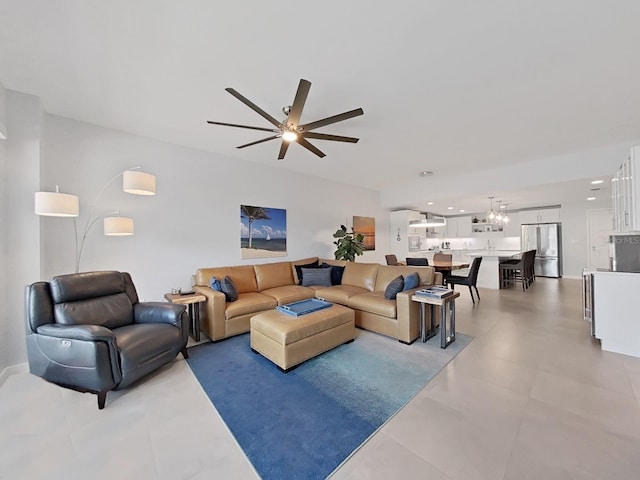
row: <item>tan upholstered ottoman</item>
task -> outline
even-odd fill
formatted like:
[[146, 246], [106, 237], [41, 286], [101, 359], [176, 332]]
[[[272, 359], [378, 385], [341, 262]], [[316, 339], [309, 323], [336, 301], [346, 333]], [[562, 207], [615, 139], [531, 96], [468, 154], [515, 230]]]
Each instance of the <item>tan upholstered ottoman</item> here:
[[330, 307], [297, 317], [287, 315], [276, 310], [272, 310], [255, 315], [250, 319], [250, 341], [252, 350], [263, 355], [285, 371], [305, 361], [344, 343], [352, 342], [355, 337], [354, 311], [346, 307], [334, 304]]

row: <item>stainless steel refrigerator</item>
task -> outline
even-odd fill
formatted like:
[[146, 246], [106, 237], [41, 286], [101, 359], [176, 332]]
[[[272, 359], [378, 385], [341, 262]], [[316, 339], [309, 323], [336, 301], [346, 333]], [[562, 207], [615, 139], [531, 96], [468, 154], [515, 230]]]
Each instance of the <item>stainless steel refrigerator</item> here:
[[541, 223], [539, 224], [525, 224], [521, 225], [521, 251], [537, 250], [534, 263], [534, 271], [536, 276], [560, 278], [562, 275], [562, 258], [561, 223]]
[[612, 271], [623, 272], [640, 272], [640, 234], [618, 234], [610, 236], [610, 266]]

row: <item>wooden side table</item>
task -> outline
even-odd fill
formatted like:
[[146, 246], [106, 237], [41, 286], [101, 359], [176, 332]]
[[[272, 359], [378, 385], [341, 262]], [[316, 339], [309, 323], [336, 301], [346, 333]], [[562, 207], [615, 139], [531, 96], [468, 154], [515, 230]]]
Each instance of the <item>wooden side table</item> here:
[[168, 293], [164, 295], [166, 300], [172, 303], [187, 305], [190, 322], [189, 332], [195, 341], [200, 341], [200, 331], [199, 308], [199, 303], [206, 301], [206, 296], [197, 293], [185, 294], [172, 294]]
[[[454, 292], [453, 294], [442, 299], [421, 295], [413, 294], [412, 300], [421, 303], [421, 340], [424, 342], [436, 335], [435, 318], [435, 307], [440, 306], [441, 317], [440, 332], [441, 348], [443, 349], [455, 341], [455, 299], [460, 296], [460, 292]], [[431, 316], [429, 329], [426, 328], [426, 305], [429, 305], [431, 310]], [[447, 333], [447, 310], [449, 319], [450, 325]]]

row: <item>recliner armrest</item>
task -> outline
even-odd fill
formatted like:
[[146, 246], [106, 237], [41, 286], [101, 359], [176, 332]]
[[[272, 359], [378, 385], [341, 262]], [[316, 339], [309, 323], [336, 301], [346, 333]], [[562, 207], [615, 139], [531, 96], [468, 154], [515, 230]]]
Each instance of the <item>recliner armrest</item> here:
[[161, 302], [142, 302], [134, 305], [134, 323], [142, 324], [147, 323], [165, 323], [170, 324], [178, 328], [182, 328], [182, 318], [186, 311], [186, 305]]
[[96, 325], [72, 325], [46, 324], [37, 328], [37, 334], [52, 337], [71, 340], [96, 341], [113, 342], [115, 337], [112, 331], [104, 327]]

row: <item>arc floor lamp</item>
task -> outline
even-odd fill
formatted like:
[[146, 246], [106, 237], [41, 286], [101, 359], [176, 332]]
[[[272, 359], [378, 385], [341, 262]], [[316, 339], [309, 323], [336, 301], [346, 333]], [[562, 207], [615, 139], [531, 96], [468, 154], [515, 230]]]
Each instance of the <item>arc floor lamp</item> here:
[[82, 254], [87, 235], [96, 222], [102, 219], [104, 235], [111, 236], [134, 235], [134, 223], [132, 218], [121, 216], [119, 211], [109, 213], [94, 218], [94, 213], [97, 202], [108, 186], [121, 176], [123, 177], [123, 192], [139, 195], [156, 195], [156, 176], [143, 172], [139, 166], [119, 172], [108, 181], [100, 190], [90, 205], [89, 214], [80, 237], [76, 219], [79, 215], [79, 197], [71, 194], [61, 193], [56, 185], [56, 192], [35, 192], [35, 213], [43, 216], [66, 217], [72, 217], [74, 221], [75, 241], [75, 273], [79, 272]]

